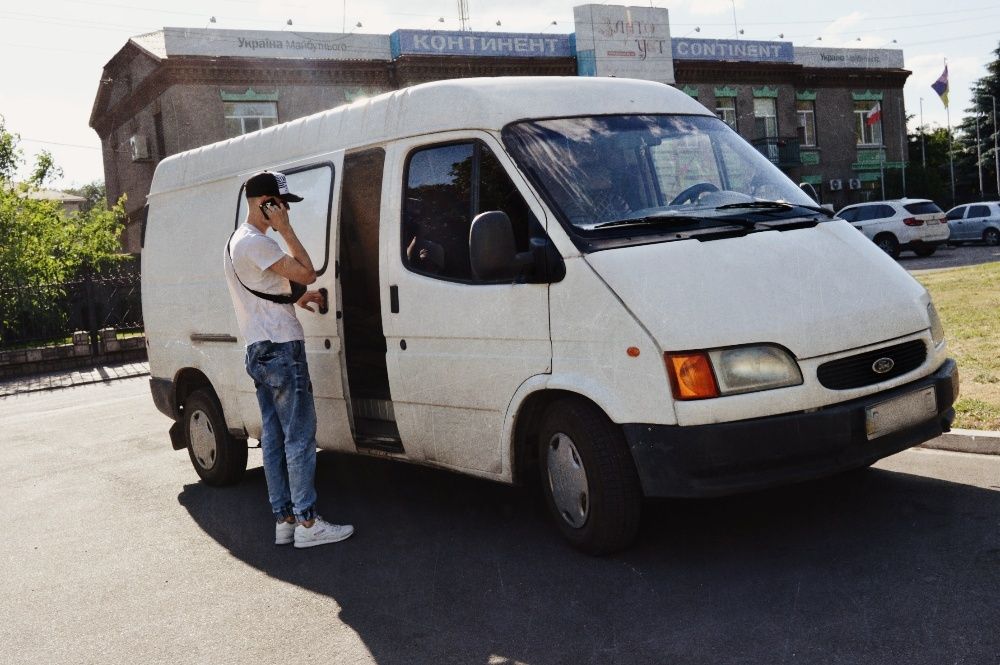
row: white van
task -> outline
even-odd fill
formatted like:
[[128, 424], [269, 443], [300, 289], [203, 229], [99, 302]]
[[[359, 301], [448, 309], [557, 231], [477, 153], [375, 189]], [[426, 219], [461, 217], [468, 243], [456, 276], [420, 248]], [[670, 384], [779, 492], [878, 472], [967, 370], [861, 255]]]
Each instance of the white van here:
[[187, 448], [198, 474], [209, 484], [235, 483], [246, 469], [246, 440], [260, 438], [260, 417], [223, 271], [223, 245], [246, 213], [241, 184], [264, 167], [287, 173], [291, 190], [306, 197], [290, 211], [293, 224], [319, 270], [318, 287], [329, 292], [328, 313], [301, 312], [318, 415], [318, 447], [427, 464], [506, 483], [541, 481], [555, 522], [572, 544], [595, 554], [625, 547], [637, 532], [643, 497], [720, 495], [823, 476], [870, 463], [946, 432], [953, 418], [959, 378], [927, 291], [849, 224], [818, 207], [762, 155], [697, 102], [667, 85], [634, 80], [548, 77], [451, 80], [411, 87], [171, 157], [159, 164], [152, 184], [142, 258], [142, 294], [154, 401], [176, 424], [170, 429], [174, 448]]

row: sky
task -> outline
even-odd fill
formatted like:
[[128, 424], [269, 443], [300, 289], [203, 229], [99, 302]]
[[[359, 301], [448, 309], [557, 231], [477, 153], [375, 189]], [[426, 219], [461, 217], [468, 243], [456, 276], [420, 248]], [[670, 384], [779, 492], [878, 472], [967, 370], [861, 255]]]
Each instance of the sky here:
[[[4, 63], [4, 84], [0, 92], [0, 112], [9, 131], [19, 134], [26, 159], [30, 164], [41, 149], [50, 151], [65, 175], [53, 185], [62, 189], [104, 179], [99, 137], [88, 124], [102, 69], [131, 36], [169, 27], [275, 30], [388, 34], [398, 28], [459, 30], [458, 0], [340, 0], [134, 0], [0, 0], [0, 22], [6, 29], [0, 44], [0, 62]], [[919, 126], [921, 98], [925, 126], [947, 125], [945, 107], [930, 86], [942, 72], [947, 57], [951, 88], [951, 125], [958, 125], [969, 103], [969, 87], [987, 73], [986, 66], [1000, 39], [1000, 2], [985, 0], [913, 0], [903, 3], [844, 0], [837, 2], [757, 0], [653, 0], [652, 6], [668, 8], [672, 37], [790, 41], [797, 46], [880, 48], [902, 48], [910, 76], [904, 89], [911, 130]], [[469, 27], [474, 30], [567, 34], [573, 32], [573, 6], [584, 2], [567, 0], [469, 0]]]

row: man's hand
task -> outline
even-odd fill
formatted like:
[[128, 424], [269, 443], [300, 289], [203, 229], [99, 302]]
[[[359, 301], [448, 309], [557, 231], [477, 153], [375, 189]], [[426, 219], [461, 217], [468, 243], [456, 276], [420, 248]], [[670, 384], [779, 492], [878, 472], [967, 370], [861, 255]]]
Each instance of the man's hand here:
[[299, 307], [314, 313], [317, 312], [309, 305], [314, 303], [321, 308], [327, 307], [323, 294], [316, 290], [306, 291], [306, 292], [296, 303]]
[[264, 206], [269, 216], [266, 220], [267, 224], [277, 232], [281, 233], [291, 227], [287, 208], [279, 202], [277, 205], [270, 205]]

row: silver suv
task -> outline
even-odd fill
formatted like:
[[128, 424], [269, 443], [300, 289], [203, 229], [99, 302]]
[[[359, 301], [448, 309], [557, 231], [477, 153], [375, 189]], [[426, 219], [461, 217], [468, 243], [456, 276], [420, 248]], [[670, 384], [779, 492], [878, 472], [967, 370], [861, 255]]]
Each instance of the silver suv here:
[[989, 245], [1000, 245], [1000, 202], [993, 201], [956, 206], [947, 212], [947, 217], [951, 232], [950, 241], [953, 245], [965, 241], [982, 241]]
[[900, 199], [900, 200], [868, 202], [847, 206], [837, 213], [839, 217], [849, 222], [893, 258], [897, 258], [902, 250], [910, 250], [922, 257], [933, 255], [938, 246], [948, 242], [950, 232], [945, 213], [932, 201], [924, 199]]

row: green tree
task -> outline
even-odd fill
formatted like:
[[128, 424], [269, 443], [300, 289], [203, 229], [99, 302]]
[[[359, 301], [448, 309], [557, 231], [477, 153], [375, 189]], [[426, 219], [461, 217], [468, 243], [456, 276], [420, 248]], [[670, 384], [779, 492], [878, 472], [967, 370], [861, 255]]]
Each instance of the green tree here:
[[[994, 200], [998, 197], [995, 154], [993, 136], [997, 130], [993, 113], [993, 99], [1000, 105], [1000, 45], [992, 52], [993, 60], [987, 64], [987, 75], [974, 82], [971, 88], [971, 106], [965, 110], [966, 115], [957, 128], [958, 133], [956, 145], [956, 186], [959, 203], [985, 199]], [[979, 187], [979, 165], [982, 166], [983, 192]], [[977, 155], [977, 117], [979, 128], [980, 150]]]
[[85, 212], [97, 207], [101, 209], [107, 209], [107, 201], [106, 186], [103, 180], [97, 180], [77, 188], [71, 188], [66, 190], [68, 193], [83, 197], [87, 200], [81, 204], [81, 211]]
[[23, 163], [18, 135], [8, 132], [0, 117], [0, 345], [28, 322], [51, 321], [65, 315], [57, 306], [59, 287], [40, 289], [46, 285], [58, 285], [79, 276], [84, 270], [98, 273], [112, 267], [127, 257], [120, 249], [120, 236], [125, 218], [124, 197], [110, 209], [102, 205], [77, 214], [67, 215], [59, 203], [29, 197], [31, 193], [60, 172], [48, 153], [42, 153], [36, 162], [28, 180], [20, 183], [15, 182], [16, 169]]

